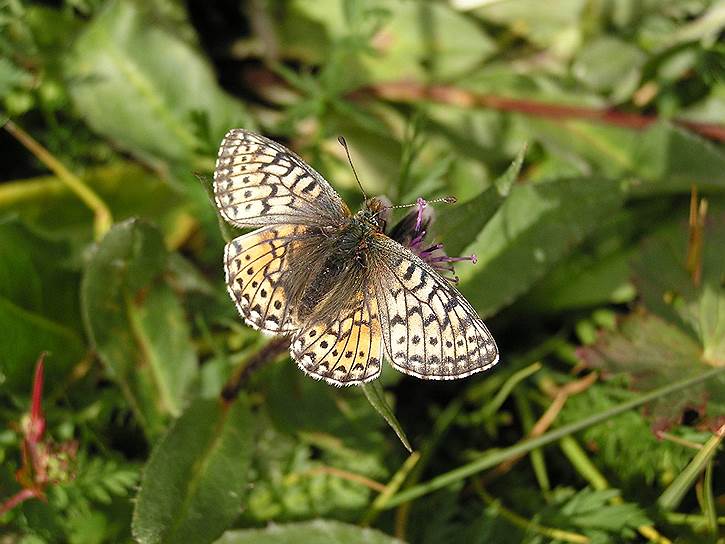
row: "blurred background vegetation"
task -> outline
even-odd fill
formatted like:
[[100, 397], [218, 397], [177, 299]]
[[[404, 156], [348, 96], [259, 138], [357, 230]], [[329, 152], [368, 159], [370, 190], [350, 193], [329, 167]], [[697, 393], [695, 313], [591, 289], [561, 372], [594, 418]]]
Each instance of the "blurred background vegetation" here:
[[[0, 542], [174, 542], [375, 542], [717, 542], [725, 521], [725, 475], [717, 455], [725, 430], [725, 108], [725, 3], [721, 0], [383, 0], [57, 1], [1, 0], [0, 5], [0, 95], [4, 128], [0, 135]], [[339, 390], [305, 377], [275, 344], [242, 324], [224, 289], [221, 264], [224, 238], [207, 190], [220, 137], [233, 126], [256, 130], [290, 146], [325, 176], [354, 208], [362, 201], [336, 136], [345, 135], [365, 188], [399, 203], [454, 194], [460, 205], [439, 207], [435, 228], [450, 254], [478, 254], [478, 265], [459, 265], [460, 287], [491, 328], [503, 354], [496, 370], [455, 382], [424, 382], [386, 369], [378, 386]], [[225, 385], [239, 390], [221, 399]]]

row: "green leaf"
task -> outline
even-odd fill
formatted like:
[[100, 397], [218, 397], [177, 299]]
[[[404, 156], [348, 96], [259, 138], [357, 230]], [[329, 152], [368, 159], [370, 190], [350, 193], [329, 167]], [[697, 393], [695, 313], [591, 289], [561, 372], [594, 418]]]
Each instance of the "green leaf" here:
[[412, 453], [412, 448], [408, 439], [401, 425], [397, 419], [392, 409], [388, 404], [385, 398], [385, 393], [382, 386], [378, 380], [376, 380], [368, 384], [362, 386], [363, 392], [370, 403], [375, 409], [386, 421], [394, 431], [407, 450]]
[[600, 538], [606, 534], [624, 537], [634, 537], [637, 528], [652, 523], [641, 508], [636, 504], [625, 502], [614, 503], [613, 499], [619, 497], [620, 493], [617, 489], [595, 490], [586, 488], [573, 495], [570, 490], [557, 490], [556, 504], [552, 507], [548, 517], [546, 512], [542, 513], [542, 519], [551, 519], [551, 523], [581, 530], [594, 538]]
[[[638, 412], [627, 412], [600, 425], [590, 427], [583, 432], [581, 437], [597, 466], [606, 473], [616, 474], [618, 482], [643, 481], [649, 485], [670, 480], [686, 466], [692, 456], [692, 449], [678, 442], [660, 439], [652, 431], [651, 423]], [[578, 420], [582, 413], [596, 413], [605, 411], [616, 405], [622, 398], [622, 380], [612, 380], [605, 383], [597, 384], [584, 392], [569, 398], [559, 417], [562, 424]], [[676, 427], [669, 431], [693, 443], [703, 443], [709, 433], [696, 431], [687, 427]]]
[[[93, 190], [109, 207], [116, 222], [133, 217], [153, 220], [170, 238], [182, 222], [187, 205], [179, 189], [138, 164], [130, 161], [117, 161], [98, 167], [90, 167], [84, 170], [81, 180]], [[0, 185], [0, 211], [14, 213], [34, 230], [52, 239], [63, 238], [83, 247], [92, 240], [92, 211], [77, 198], [61, 180], [54, 176], [43, 176], [27, 179], [9, 181]]]
[[241, 512], [249, 478], [249, 469], [254, 446], [254, 420], [245, 397], [240, 397], [230, 405], [218, 400], [199, 399], [192, 403], [155, 447], [145, 469], [134, 513], [132, 528], [135, 539], [142, 544], [182, 542], [191, 544], [214, 542]]
[[436, 220], [436, 232], [445, 241], [447, 254], [452, 255], [458, 255], [474, 240], [499, 208], [509, 193], [520, 172], [526, 152], [525, 146], [504, 173], [487, 188], [474, 198], [455, 207], [444, 208], [440, 211]]
[[[430, 71], [436, 79], [452, 78], [469, 70], [493, 54], [497, 47], [479, 25], [442, 3], [394, 2], [367, 2], [366, 8], [372, 12], [375, 7], [383, 8], [387, 14], [377, 34], [378, 43], [373, 54], [368, 54], [360, 60], [366, 74], [366, 82], [372, 82], [409, 79], [419, 80], [425, 78]], [[331, 39], [342, 39], [359, 30], [358, 26], [349, 28], [345, 21], [342, 2], [328, 0], [315, 2], [294, 2], [294, 10], [297, 16], [310, 19], [323, 25]]]
[[659, 507], [665, 510], [673, 510], [677, 508], [687, 492], [695, 483], [700, 474], [714, 461], [723, 440], [722, 426], [697, 452], [690, 463], [688, 465], [667, 488], [658, 499], [657, 503]]
[[601, 92], [613, 91], [612, 99], [617, 102], [625, 101], [636, 90], [641, 78], [641, 70], [646, 58], [643, 52], [638, 48], [621, 39], [609, 36], [604, 36], [592, 41], [580, 50], [572, 66], [572, 70], [578, 79], [591, 89]]
[[526, 291], [560, 259], [571, 251], [588, 235], [621, 206], [623, 198], [617, 182], [594, 178], [563, 179], [539, 184], [515, 185], [509, 196], [473, 242], [468, 245], [464, 253], [478, 254], [478, 264], [457, 267], [461, 281], [462, 291], [484, 317], [509, 304]]
[[287, 361], [262, 368], [256, 379], [266, 400], [263, 409], [254, 414], [262, 429], [257, 439], [253, 469], [256, 476], [254, 486], [251, 490], [244, 515], [246, 522], [289, 521], [321, 516], [344, 520], [358, 519], [370, 503], [373, 491], [363, 483], [342, 478], [326, 470], [331, 467], [377, 481], [385, 481], [390, 476], [386, 466], [387, 445], [384, 422], [370, 405], [359, 388], [336, 389], [303, 375], [293, 363]]
[[721, 249], [725, 246], [725, 210], [721, 204], [713, 201], [702, 235], [701, 275], [700, 286], [696, 286], [686, 266], [689, 233], [681, 220], [674, 222], [643, 242], [642, 247], [631, 264], [645, 305], [663, 318], [693, 333], [699, 340], [703, 350], [702, 359], [710, 364], [717, 365], [725, 361], [725, 286], [722, 282], [725, 272], [725, 258]]
[[[613, 373], [625, 373], [633, 378], [633, 385], [639, 390], [650, 390], [683, 377], [699, 375], [710, 367], [702, 361], [702, 350], [695, 338], [676, 326], [667, 322], [655, 315], [639, 312], [629, 316], [621, 322], [618, 331], [603, 332], [595, 344], [579, 349], [579, 355], [588, 365]], [[653, 415], [661, 420], [660, 424], [678, 421], [682, 411], [688, 408], [705, 410], [712, 415], [722, 412], [719, 399], [725, 398], [725, 379], [720, 377], [700, 386], [694, 387], [674, 399], [667, 399], [655, 404], [652, 409]], [[712, 399], [711, 403], [707, 405], [707, 399]]]
[[[581, 357], [594, 367], [631, 376], [635, 387], [649, 389], [670, 382], [678, 377], [697, 374], [712, 366], [720, 366], [725, 357], [725, 287], [722, 283], [725, 266], [722, 249], [725, 244], [725, 213], [717, 206], [712, 206], [703, 237], [700, 286], [696, 285], [686, 267], [688, 231], [678, 218], [642, 243], [633, 260], [632, 267], [643, 303], [654, 315], [640, 311], [629, 316], [620, 323], [619, 330], [604, 332], [595, 344], [580, 350]], [[711, 417], [725, 413], [725, 381], [718, 379], [692, 390], [673, 401], [658, 403], [652, 411], [662, 426], [679, 420], [683, 410], [687, 408], [697, 409]]]
[[629, 251], [617, 251], [607, 255], [588, 255], [582, 252], [574, 253], [567, 259], [561, 262], [540, 282], [534, 288], [521, 302], [529, 308], [541, 312], [552, 313], [570, 309], [589, 307], [611, 303], [620, 304], [631, 301], [637, 294], [630, 280], [629, 260], [631, 256]]
[[186, 391], [197, 371], [196, 357], [189, 335], [189, 330], [182, 306], [169, 286], [159, 279], [166, 266], [167, 254], [160, 233], [151, 225], [135, 220], [129, 220], [113, 227], [95, 250], [86, 268], [81, 287], [81, 299], [84, 322], [90, 338], [111, 376], [118, 384], [131, 405], [145, 430], [152, 435], [160, 430], [165, 416], [180, 413]]
[[[112, 1], [96, 16], [76, 42], [66, 65], [66, 75], [71, 83], [70, 91], [76, 107], [93, 129], [139, 156], [148, 159], [188, 162], [194, 153], [201, 151], [211, 154], [226, 130], [235, 126], [249, 126], [249, 121], [242, 105], [220, 90], [213, 72], [204, 58], [190, 46], [160, 25], [135, 2]], [[183, 77], [179, 78], [179, 67], [183, 67]]]
[[481, 2], [471, 3], [460, 0], [456, 3], [465, 7], [468, 3], [479, 7], [474, 8], [473, 13], [490, 23], [507, 27], [513, 32], [540, 47], [546, 47], [555, 46], [559, 54], [565, 54], [579, 42], [572, 43], [571, 33], [579, 31], [583, 9], [586, 4], [585, 0], [563, 0], [549, 6], [537, 0], [519, 0], [515, 2]]
[[50, 240], [33, 233], [17, 220], [0, 221], [0, 236], [2, 257], [0, 261], [0, 328], [3, 332], [0, 337], [0, 382], [11, 390], [26, 394], [30, 391], [35, 362], [42, 351], [49, 353], [46, 375], [47, 383], [61, 384], [72, 366], [80, 361], [86, 351], [79, 325], [80, 314], [76, 294], [80, 279], [79, 274], [70, 269], [66, 261], [68, 254], [68, 244]]
[[527, 125], [541, 143], [549, 149], [552, 155], [560, 155], [575, 166], [577, 170], [587, 173], [594, 171], [602, 175], [614, 178], [628, 177], [628, 192], [636, 196], [690, 192], [692, 184], [704, 191], [722, 193], [725, 189], [725, 153], [710, 142], [686, 130], [663, 121], [641, 131], [574, 120], [555, 124], [545, 121], [529, 119]]
[[644, 181], [631, 187], [636, 194], [648, 194], [666, 192], [689, 192], [693, 184], [702, 191], [725, 192], [725, 152], [707, 140], [688, 131], [665, 122], [661, 122], [650, 127], [637, 140], [633, 150], [633, 163], [636, 174]]
[[320, 544], [402, 544], [402, 542], [379, 531], [368, 528], [363, 528], [337, 521], [317, 519], [312, 521], [271, 526], [263, 529], [252, 529], [233, 531], [228, 531], [215, 544], [295, 544], [299, 543]]

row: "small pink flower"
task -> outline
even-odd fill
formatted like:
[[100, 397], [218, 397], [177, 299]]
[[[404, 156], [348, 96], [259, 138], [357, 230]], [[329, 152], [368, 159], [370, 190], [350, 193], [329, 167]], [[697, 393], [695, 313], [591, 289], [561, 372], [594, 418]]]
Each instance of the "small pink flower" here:
[[426, 201], [422, 198], [418, 198], [416, 202], [416, 208], [400, 220], [389, 232], [389, 236], [411, 250], [423, 260], [431, 266], [444, 277], [453, 283], [457, 283], [459, 279], [455, 274], [453, 263], [463, 261], [470, 261], [475, 264], [477, 260], [476, 255], [457, 257], [451, 257], [446, 254], [443, 243], [428, 245], [424, 242], [434, 219], [434, 214]]

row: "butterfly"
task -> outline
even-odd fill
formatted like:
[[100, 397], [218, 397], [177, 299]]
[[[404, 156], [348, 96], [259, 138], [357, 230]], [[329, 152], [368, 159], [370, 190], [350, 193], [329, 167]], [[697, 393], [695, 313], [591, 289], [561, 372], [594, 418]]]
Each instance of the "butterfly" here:
[[384, 233], [390, 208], [382, 198], [367, 199], [361, 210], [353, 214], [328, 182], [295, 153], [270, 139], [243, 129], [231, 129], [221, 142], [213, 182], [215, 202], [222, 217], [235, 227], [257, 227], [251, 232], [232, 240], [225, 246], [224, 265], [227, 289], [245, 323], [266, 333], [290, 336], [290, 354], [303, 372], [336, 386], [361, 385], [380, 376], [384, 356], [398, 371], [421, 378], [443, 380], [460, 378], [488, 369], [497, 363], [499, 355], [495, 340], [473, 308], [449, 280], [439, 274], [435, 263], [444, 263], [445, 257], [430, 258], [440, 246], [417, 251], [427, 220], [406, 218], [388, 236]]

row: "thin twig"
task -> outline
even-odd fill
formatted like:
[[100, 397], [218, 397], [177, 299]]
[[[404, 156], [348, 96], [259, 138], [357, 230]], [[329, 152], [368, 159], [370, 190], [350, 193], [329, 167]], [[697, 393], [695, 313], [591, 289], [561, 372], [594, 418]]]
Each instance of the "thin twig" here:
[[393, 476], [383, 491], [379, 494], [363, 517], [359, 523], [363, 526], [369, 526], [385, 508], [387, 501], [398, 491], [420, 459], [421, 455], [418, 451], [412, 452], [397, 472]]
[[78, 177], [30, 135], [9, 119], [4, 125], [5, 129], [30, 151], [33, 155], [50, 169], [58, 178], [62, 182], [86, 204], [94, 212], [94, 234], [97, 241], [109, 230], [113, 223], [111, 212], [103, 200]]
[[[476, 93], [468, 90], [446, 85], [425, 85], [411, 81], [403, 81], [376, 84], [356, 91], [350, 95], [353, 99], [371, 96], [395, 102], [414, 102], [425, 101], [449, 104], [467, 108], [483, 108], [557, 120], [574, 119], [588, 120], [631, 129], [643, 129], [660, 121], [658, 116], [624, 112], [609, 108], [601, 109], [582, 106], [565, 105], [549, 103], [527, 99], [512, 98], [495, 95]], [[710, 139], [725, 141], [725, 126], [719, 124], [698, 122], [681, 119], [673, 119], [674, 123]]]
[[[597, 373], [590, 373], [590, 374], [578, 380], [566, 384], [556, 390], [553, 401], [541, 417], [537, 421], [532, 428], [528, 436], [531, 438], [541, 436], [549, 429], [564, 406], [569, 397], [582, 392], [589, 388], [597, 379]], [[507, 460], [490, 473], [484, 478], [485, 483], [489, 482], [493, 479], [501, 476], [511, 470], [524, 456], [518, 456]]]
[[221, 395], [226, 402], [231, 402], [237, 397], [243, 386], [249, 378], [251, 374], [266, 364], [272, 362], [288, 350], [290, 341], [288, 337], [284, 336], [280, 336], [273, 339], [249, 358], [242, 364], [238, 366], [223, 388]]
[[304, 473], [309, 475], [326, 474], [360, 484], [379, 493], [385, 491], [386, 487], [385, 484], [380, 483], [365, 476], [334, 467], [328, 466], [317, 466]]

